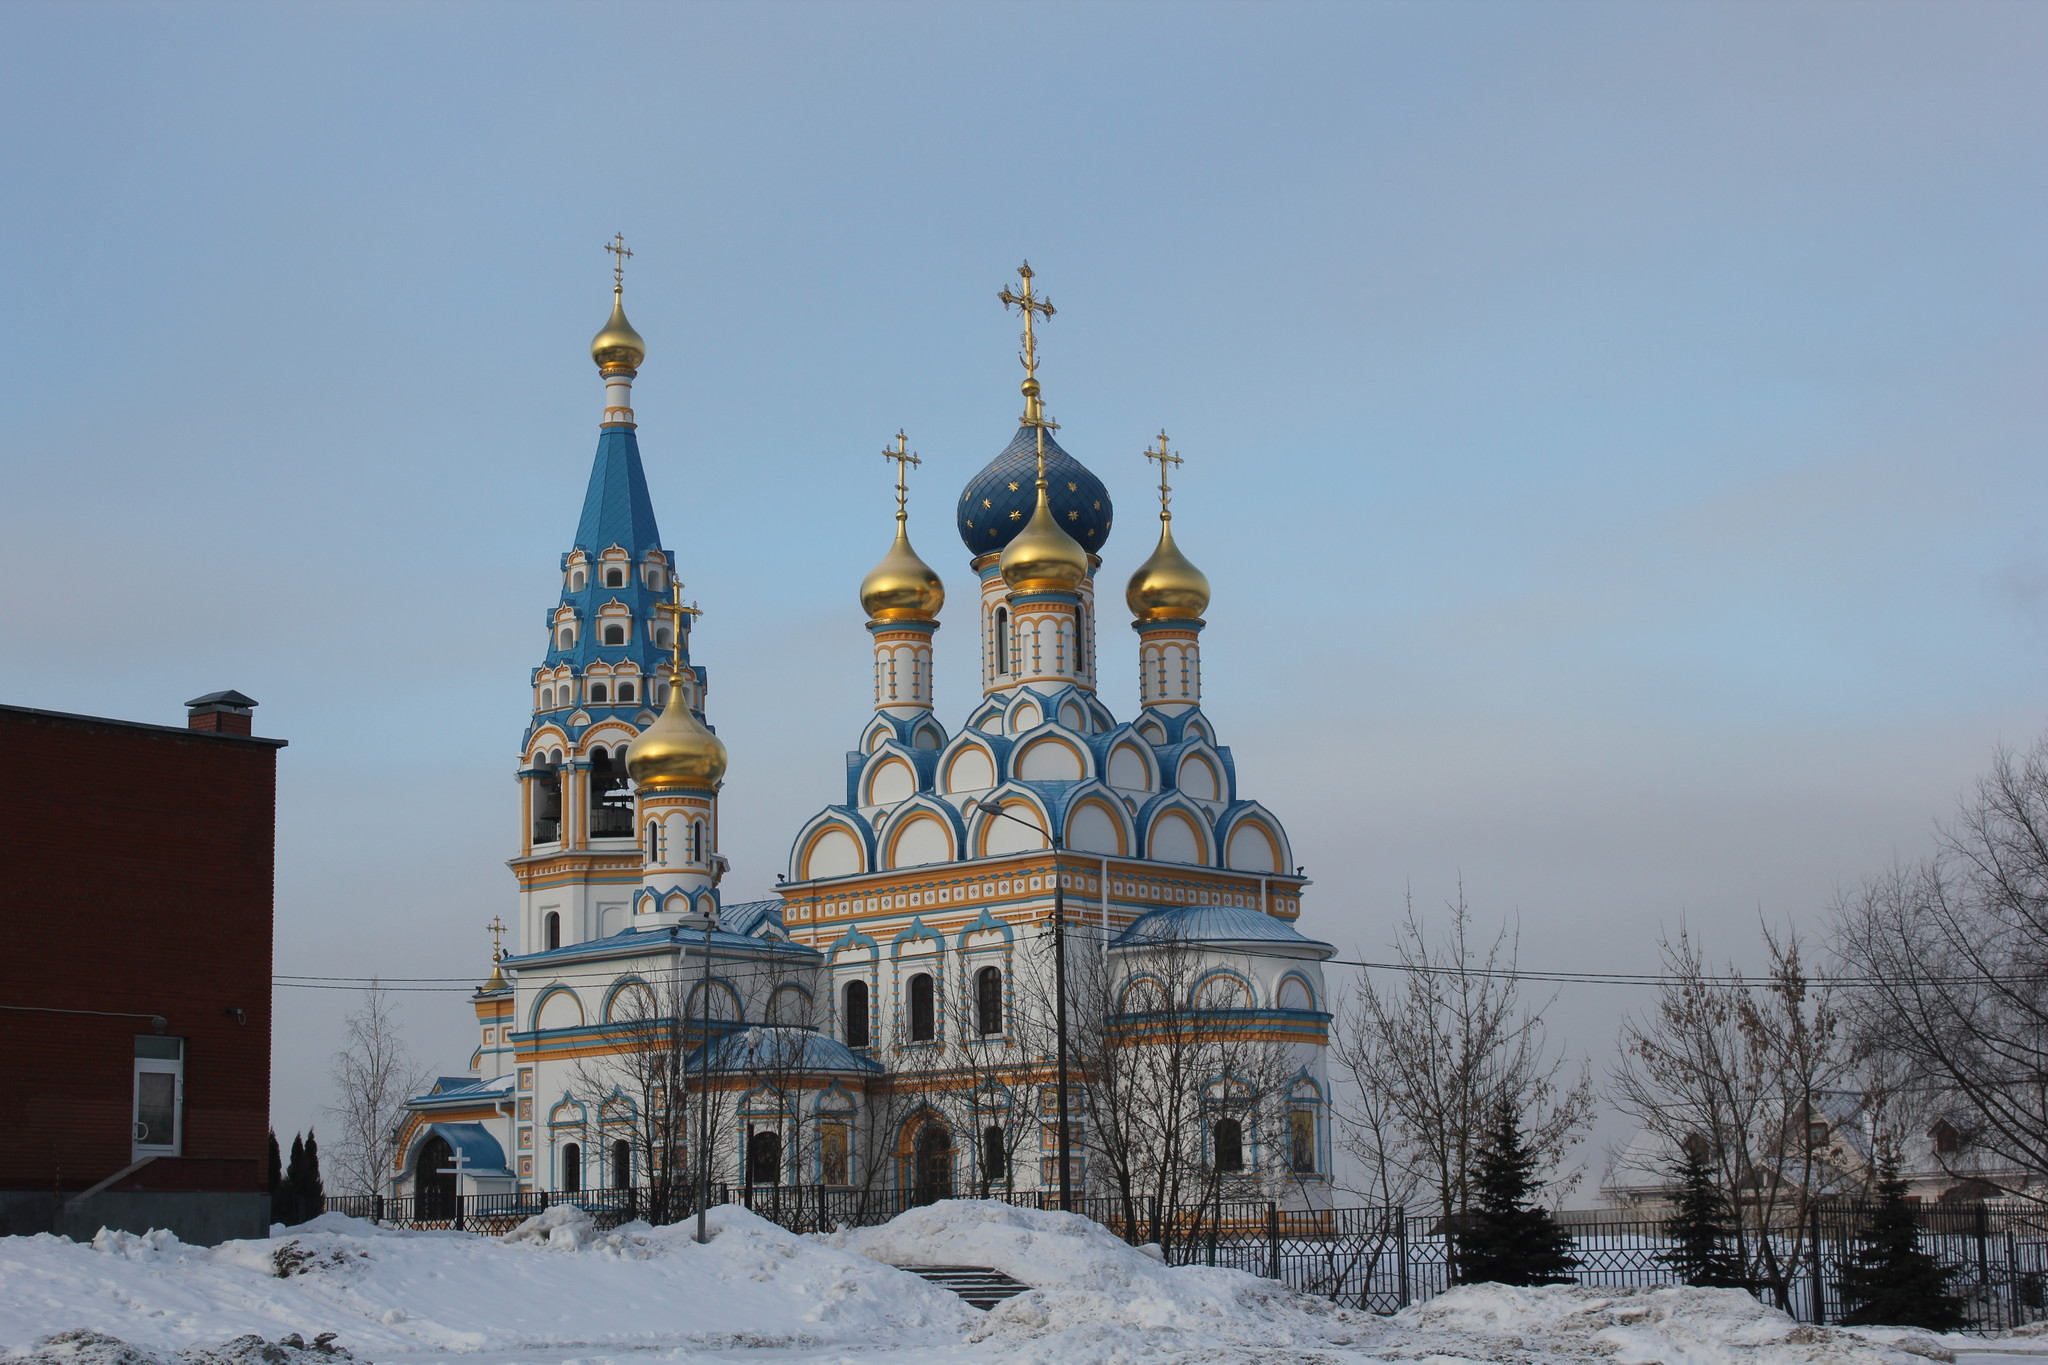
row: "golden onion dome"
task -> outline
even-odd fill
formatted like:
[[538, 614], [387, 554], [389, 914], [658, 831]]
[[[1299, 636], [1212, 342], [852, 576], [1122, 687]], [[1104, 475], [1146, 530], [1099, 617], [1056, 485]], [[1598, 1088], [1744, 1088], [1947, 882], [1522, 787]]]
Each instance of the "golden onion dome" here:
[[1153, 553], [1131, 576], [1126, 591], [1126, 603], [1138, 620], [1198, 619], [1210, 603], [1211, 591], [1207, 577], [1182, 554], [1172, 536], [1170, 519], [1162, 518], [1160, 539]]
[[684, 698], [684, 686], [672, 682], [667, 703], [659, 717], [630, 743], [626, 758], [627, 772], [638, 788], [659, 792], [678, 789], [714, 790], [727, 768], [726, 746], [695, 717]]
[[910, 545], [904, 525], [899, 522], [895, 540], [887, 553], [864, 578], [860, 587], [860, 603], [872, 620], [935, 620], [945, 599], [944, 587], [937, 574], [919, 558]]
[[1005, 582], [1011, 589], [1050, 589], [1071, 591], [1088, 577], [1088, 552], [1052, 517], [1045, 488], [1041, 483], [1036, 508], [1023, 530], [1004, 547], [998, 564]]
[[615, 287], [614, 308], [606, 325], [594, 338], [591, 344], [591, 357], [602, 368], [619, 365], [636, 370], [644, 359], [646, 350], [644, 341], [627, 320], [623, 310], [622, 290]]

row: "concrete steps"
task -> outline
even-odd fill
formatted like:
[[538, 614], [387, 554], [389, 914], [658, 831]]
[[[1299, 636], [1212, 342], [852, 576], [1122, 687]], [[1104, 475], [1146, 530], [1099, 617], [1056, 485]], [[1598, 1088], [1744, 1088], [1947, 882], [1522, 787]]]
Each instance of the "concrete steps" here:
[[1028, 1291], [1031, 1287], [989, 1267], [963, 1266], [902, 1266], [901, 1268], [956, 1294], [972, 1306], [985, 1311], [1004, 1300]]

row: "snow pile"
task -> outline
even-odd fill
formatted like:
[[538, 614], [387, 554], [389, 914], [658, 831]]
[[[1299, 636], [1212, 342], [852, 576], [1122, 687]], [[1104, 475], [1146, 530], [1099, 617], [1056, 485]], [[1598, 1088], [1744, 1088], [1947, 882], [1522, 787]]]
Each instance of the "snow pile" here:
[[339, 1345], [370, 1360], [415, 1353], [596, 1346], [651, 1348], [956, 1343], [979, 1315], [955, 1296], [910, 1275], [793, 1235], [741, 1209], [711, 1211], [712, 1241], [694, 1244], [691, 1225], [655, 1229], [640, 1223], [601, 1234], [572, 1214], [543, 1215], [503, 1240], [456, 1232], [398, 1233], [332, 1214], [278, 1236], [206, 1248], [187, 1246], [168, 1233], [102, 1232], [90, 1245], [44, 1235], [0, 1238], [0, 1351], [24, 1356], [36, 1341], [87, 1328], [139, 1349], [121, 1363], [80, 1339], [33, 1347], [39, 1362], [70, 1353], [82, 1365], [157, 1365], [154, 1357], [237, 1338], [335, 1333]]
[[156, 1354], [102, 1333], [81, 1329], [41, 1338], [23, 1355], [10, 1356], [8, 1361], [28, 1365], [332, 1365], [353, 1359], [347, 1351], [333, 1347], [325, 1335], [309, 1346], [296, 1333], [271, 1343], [251, 1333], [211, 1348], [191, 1348], [173, 1355]]
[[1382, 1358], [1475, 1357], [1499, 1361], [1606, 1360], [1618, 1365], [1924, 1365], [1924, 1357], [1954, 1359], [1928, 1338], [1886, 1344], [1840, 1329], [1802, 1324], [1741, 1290], [1670, 1286], [1617, 1289], [1575, 1286], [1514, 1287], [1489, 1284], [1457, 1287], [1387, 1319], [1385, 1333], [1371, 1353]]
[[1019, 1208], [991, 1201], [960, 1200], [909, 1211], [881, 1227], [843, 1231], [823, 1240], [894, 1265], [969, 1265], [991, 1267], [1035, 1288], [992, 1309], [968, 1338], [1018, 1360], [1051, 1362], [1215, 1352], [1220, 1347], [1319, 1349], [1370, 1342], [1384, 1330], [1383, 1320], [1239, 1271], [1213, 1267], [1169, 1267], [1151, 1250], [1129, 1246], [1100, 1225], [1074, 1214]]

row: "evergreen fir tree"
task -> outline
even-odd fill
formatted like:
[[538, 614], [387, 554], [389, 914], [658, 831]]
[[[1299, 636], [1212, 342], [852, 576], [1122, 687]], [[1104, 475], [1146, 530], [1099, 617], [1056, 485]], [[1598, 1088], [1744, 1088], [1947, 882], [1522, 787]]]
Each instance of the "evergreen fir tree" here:
[[324, 1194], [322, 1178], [319, 1169], [317, 1139], [310, 1130], [303, 1138], [295, 1135], [285, 1169], [284, 1186], [296, 1200], [311, 1208], [313, 1212], [303, 1215], [309, 1217], [319, 1211], [319, 1202]]
[[305, 1150], [306, 1172], [304, 1191], [311, 1200], [317, 1202], [324, 1199], [324, 1184], [321, 1172], [317, 1137], [313, 1129], [309, 1129], [306, 1136]]
[[1456, 1280], [1460, 1283], [1494, 1282], [1518, 1286], [1574, 1282], [1569, 1272], [1578, 1265], [1572, 1237], [1550, 1217], [1549, 1212], [1528, 1202], [1540, 1184], [1534, 1177], [1537, 1158], [1523, 1143], [1518, 1116], [1510, 1106], [1503, 1105], [1480, 1158], [1474, 1181], [1474, 1203], [1468, 1211], [1455, 1220], [1452, 1239]]
[[278, 1141], [275, 1133], [272, 1129], [268, 1134], [267, 1145], [267, 1189], [274, 1195], [282, 1189], [284, 1184], [283, 1165]]
[[1685, 1283], [1693, 1286], [1750, 1288], [1742, 1260], [1733, 1246], [1735, 1229], [1728, 1199], [1717, 1184], [1704, 1152], [1688, 1145], [1677, 1171], [1681, 1188], [1672, 1215], [1663, 1228], [1676, 1245], [1660, 1256]]
[[284, 1169], [284, 1189], [296, 1198], [302, 1191], [305, 1161], [304, 1154], [304, 1140], [302, 1135], [295, 1134], [290, 1149], [289, 1158]]
[[1950, 1285], [1959, 1270], [1940, 1265], [1935, 1257], [1919, 1248], [1913, 1208], [1906, 1199], [1906, 1182], [1898, 1175], [1895, 1157], [1883, 1159], [1877, 1203], [1856, 1238], [1854, 1253], [1838, 1274], [1837, 1286], [1844, 1309], [1841, 1321], [1848, 1325], [1883, 1325], [1914, 1326], [1937, 1331], [1952, 1331], [1967, 1324], [1963, 1300]]

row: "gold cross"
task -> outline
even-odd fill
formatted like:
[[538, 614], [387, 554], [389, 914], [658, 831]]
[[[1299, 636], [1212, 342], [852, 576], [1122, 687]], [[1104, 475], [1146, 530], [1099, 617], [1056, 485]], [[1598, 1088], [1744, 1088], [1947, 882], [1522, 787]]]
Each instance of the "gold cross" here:
[[1169, 503], [1170, 497], [1169, 466], [1179, 466], [1184, 462], [1183, 457], [1168, 451], [1168, 435], [1162, 430], [1157, 437], [1158, 445], [1156, 450], [1148, 449], [1143, 453], [1146, 459], [1159, 462], [1160, 472], [1160, 505], [1162, 519], [1170, 519]]
[[701, 615], [701, 609], [693, 602], [686, 606], [682, 600], [683, 582], [679, 579], [672, 579], [672, 601], [656, 603], [654, 612], [669, 619], [673, 627], [672, 652], [673, 674], [670, 686], [679, 688], [683, 669], [682, 659], [684, 635], [683, 618]]
[[897, 511], [896, 516], [900, 525], [907, 519], [907, 487], [906, 483], [907, 467], [915, 465], [921, 465], [922, 461], [916, 453], [907, 451], [907, 439], [904, 431], [899, 428], [894, 449], [885, 446], [883, 453], [886, 459], [897, 462], [898, 470], [896, 478]]
[[624, 246], [622, 234], [615, 234], [614, 242], [605, 244], [604, 249], [615, 255], [615, 289], [622, 289], [623, 271], [623, 261], [632, 257], [634, 253]]
[[1023, 421], [1028, 425], [1057, 426], [1044, 420], [1042, 401], [1035, 375], [1038, 361], [1035, 342], [1035, 322], [1040, 315], [1048, 319], [1057, 312], [1049, 299], [1035, 296], [1033, 290], [1034, 273], [1026, 260], [1017, 270], [1023, 285], [1020, 293], [1006, 287], [998, 294], [1005, 307], [1018, 307], [1022, 313], [1024, 322], [1020, 360], [1027, 372], [1024, 390], [1027, 402]]
[[499, 917], [495, 916], [493, 920], [487, 928], [492, 935], [494, 943], [493, 952], [493, 959], [494, 963], [502, 959], [504, 955], [502, 947], [502, 936], [506, 928]]

